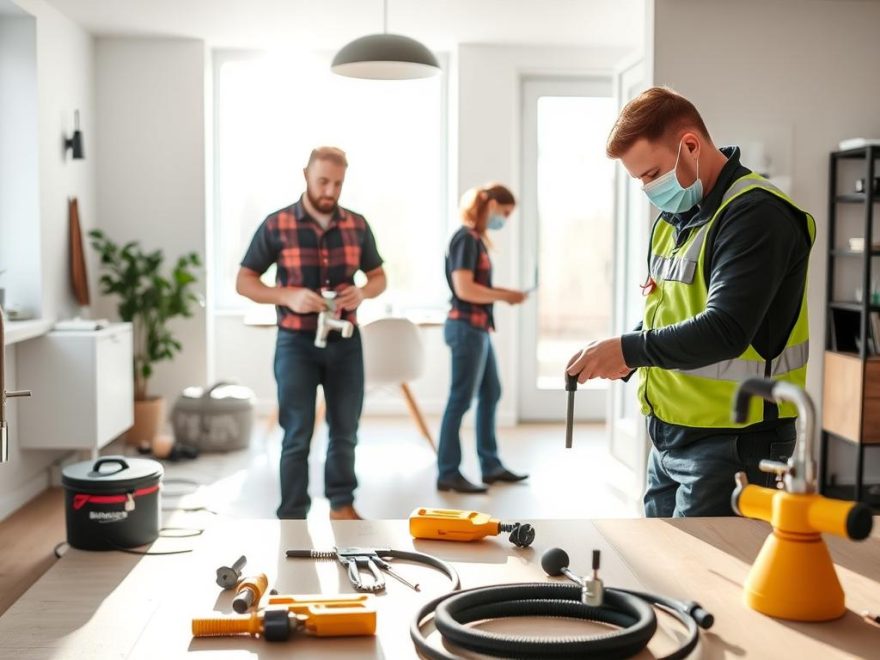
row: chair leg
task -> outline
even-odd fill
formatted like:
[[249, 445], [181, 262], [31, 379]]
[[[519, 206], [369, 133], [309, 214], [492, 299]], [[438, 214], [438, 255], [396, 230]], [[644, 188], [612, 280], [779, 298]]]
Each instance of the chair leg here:
[[436, 454], [436, 446], [434, 442], [425, 420], [411, 391], [406, 383], [401, 383], [401, 388], [410, 413], [421, 432], [423, 436], [428, 442]]
[[269, 434], [273, 432], [279, 423], [279, 410], [278, 405], [274, 405], [270, 413], [267, 417], [266, 422], [266, 433]]
[[316, 433], [324, 420], [326, 415], [326, 401], [323, 394], [323, 388], [319, 393], [317, 399], [314, 432]]

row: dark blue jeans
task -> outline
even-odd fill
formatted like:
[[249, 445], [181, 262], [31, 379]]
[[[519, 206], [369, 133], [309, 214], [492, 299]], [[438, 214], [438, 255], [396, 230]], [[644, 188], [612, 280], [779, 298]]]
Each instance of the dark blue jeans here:
[[280, 461], [281, 503], [277, 510], [278, 518], [306, 518], [311, 502], [308, 492], [309, 471], [308, 458], [315, 422], [317, 385], [323, 386], [329, 435], [325, 464], [325, 494], [333, 509], [352, 504], [357, 483], [354, 466], [358, 426], [364, 400], [364, 371], [361, 339], [358, 330], [348, 340], [332, 334], [325, 349], [315, 347], [313, 333], [278, 330], [274, 367], [278, 391], [279, 421], [284, 433]]
[[739, 471], [745, 472], [750, 483], [770, 487], [774, 486], [775, 476], [760, 471], [757, 466], [762, 459], [771, 459], [786, 462], [795, 448], [796, 436], [795, 424], [785, 424], [776, 429], [738, 434], [722, 434], [705, 438], [680, 446], [664, 437], [654, 437], [647, 472], [647, 488], [644, 498], [645, 516], [654, 517], [732, 516], [731, 496], [735, 487], [734, 476]]
[[462, 320], [447, 320], [444, 326], [444, 338], [452, 353], [451, 385], [449, 397], [442, 421], [438, 449], [438, 475], [442, 480], [460, 475], [461, 450], [460, 431], [462, 419], [468, 410], [475, 395], [478, 399], [476, 414], [476, 435], [478, 456], [483, 477], [502, 468], [498, 455], [495, 427], [496, 408], [501, 396], [501, 386], [494, 352], [488, 332], [474, 327]]

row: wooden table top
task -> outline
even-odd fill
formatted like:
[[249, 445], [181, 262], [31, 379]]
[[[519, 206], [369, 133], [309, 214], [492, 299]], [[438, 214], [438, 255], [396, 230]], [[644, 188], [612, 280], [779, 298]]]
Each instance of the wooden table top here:
[[[265, 572], [280, 593], [352, 593], [351, 587], [337, 563], [285, 558], [284, 551], [293, 548], [331, 548], [335, 545], [417, 549], [453, 562], [461, 575], [463, 588], [493, 583], [547, 580], [540, 567], [541, 552], [555, 545], [568, 550], [574, 572], [588, 574], [591, 549], [602, 549], [602, 577], [606, 586], [643, 589], [698, 602], [715, 615], [715, 627], [701, 634], [700, 658], [880, 658], [880, 628], [863, 621], [860, 612], [880, 610], [880, 518], [871, 539], [858, 543], [826, 536], [847, 599], [848, 613], [837, 621], [817, 625], [773, 620], [743, 606], [741, 584], [770, 527], [763, 523], [739, 518], [604, 520], [532, 520], [538, 535], [532, 548], [516, 549], [502, 536], [470, 544], [411, 540], [405, 520], [347, 522], [216, 519], [203, 513], [173, 518], [168, 524], [208, 527], [199, 538], [157, 540], [152, 549], [158, 551], [194, 547], [192, 554], [165, 556], [139, 556], [115, 552], [88, 552], [71, 549], [18, 601], [0, 618], [0, 656], [20, 660], [33, 658], [96, 659], [125, 658], [154, 660], [187, 656], [230, 658], [330, 657], [335, 658], [416, 658], [408, 633], [411, 618], [419, 605], [446, 591], [447, 579], [427, 568], [399, 561], [395, 569], [423, 586], [420, 594], [389, 578], [387, 593], [377, 597], [378, 634], [372, 638], [316, 639], [300, 636], [282, 644], [247, 638], [192, 639], [190, 632], [191, 617], [232, 612], [230, 592], [223, 592], [214, 583], [216, 567], [231, 564], [241, 553], [249, 557], [245, 572]], [[641, 659], [672, 652], [683, 630], [668, 617], [659, 616], [661, 627]], [[545, 632], [592, 625], [559, 620], [491, 621], [491, 629]]]

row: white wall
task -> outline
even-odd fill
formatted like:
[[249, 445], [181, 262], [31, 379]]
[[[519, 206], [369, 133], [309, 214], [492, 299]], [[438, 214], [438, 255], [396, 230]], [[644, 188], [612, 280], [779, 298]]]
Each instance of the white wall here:
[[[812, 345], [808, 390], [819, 405], [821, 397], [827, 234], [828, 155], [842, 138], [880, 136], [880, 94], [873, 83], [877, 63], [880, 59], [880, 3], [855, 0], [741, 0], [737, 3], [700, 0], [654, 0], [654, 84], [667, 84], [691, 99], [700, 110], [718, 144], [764, 142], [771, 160], [780, 166], [773, 174], [792, 176], [792, 197], [816, 217], [818, 234], [810, 265], [809, 296]], [[854, 453], [842, 450], [838, 447], [832, 469], [841, 468], [840, 480], [852, 481]], [[868, 473], [875, 478], [880, 472], [880, 453], [867, 451]]]
[[[193, 251], [205, 258], [205, 51], [203, 42], [189, 39], [101, 38], [96, 41], [97, 118], [98, 128], [96, 154], [100, 184], [97, 206], [100, 227], [114, 242], [139, 241], [146, 250], [164, 249], [167, 271], [182, 253]], [[150, 385], [151, 393], [167, 396], [171, 403], [184, 386], [206, 382], [206, 323], [204, 310], [199, 308], [192, 319], [172, 321], [173, 334], [183, 343], [183, 351], [171, 361], [157, 363]], [[115, 317], [116, 299], [104, 297], [99, 305], [104, 314]], [[204, 269], [196, 289], [204, 295]]]
[[[451, 208], [455, 210], [461, 194], [471, 186], [493, 180], [507, 182], [516, 190], [520, 189], [521, 97], [521, 78], [528, 75], [581, 75], [599, 72], [609, 73], [627, 53], [626, 48], [545, 48], [462, 44], [451, 57], [453, 72], [450, 78], [450, 135]], [[215, 373], [217, 379], [232, 378], [253, 388], [264, 406], [274, 403], [275, 386], [271, 368], [274, 334], [273, 329], [244, 327], [240, 315], [224, 316], [214, 319]], [[428, 361], [425, 375], [413, 384], [413, 392], [425, 413], [440, 416], [445, 406], [449, 383], [449, 352], [443, 341], [442, 327], [423, 328]], [[517, 318], [511, 308], [499, 303], [496, 307], [497, 333], [494, 339], [498, 354], [504, 394], [498, 413], [499, 425], [511, 425], [516, 422], [517, 337]], [[514, 223], [497, 237], [494, 257], [495, 281], [500, 286], [516, 286], [521, 283], [519, 272], [519, 230]], [[368, 393], [365, 414], [407, 414], [404, 402], [397, 392]], [[457, 211], [449, 220], [450, 228], [458, 224]], [[230, 350], [236, 346], [248, 346], [248, 352]], [[436, 275], [444, 278], [441, 268]]]
[[[42, 0], [17, 0], [16, 4], [27, 14], [36, 19], [36, 51], [38, 98], [37, 119], [39, 142], [38, 152], [39, 172], [39, 215], [32, 220], [38, 222], [41, 298], [39, 302], [42, 316], [59, 318], [70, 314], [76, 308], [68, 280], [67, 230], [67, 196], [77, 196], [80, 202], [81, 220], [85, 232], [94, 226], [95, 160], [88, 155], [94, 152], [94, 112], [93, 41], [89, 34]], [[0, 465], [0, 517], [5, 516], [48, 485], [48, 466], [63, 454], [59, 452], [19, 450], [16, 423], [16, 401], [9, 401], [8, 406], [10, 421], [10, 462]], [[74, 109], [80, 109], [86, 161], [65, 161], [62, 138], [72, 132]], [[26, 370], [17, 374], [13, 349], [7, 349], [7, 387], [33, 388], [34, 402], [40, 399], [38, 384], [28, 382]], [[89, 277], [94, 281], [95, 273], [92, 261]], [[33, 244], [21, 248], [34, 253]]]

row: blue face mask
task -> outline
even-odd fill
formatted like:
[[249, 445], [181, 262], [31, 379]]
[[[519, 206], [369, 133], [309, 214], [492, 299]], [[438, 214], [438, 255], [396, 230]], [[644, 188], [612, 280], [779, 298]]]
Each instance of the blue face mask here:
[[493, 230], [498, 230], [504, 227], [506, 220], [505, 216], [499, 213], [495, 213], [490, 216], [487, 224], [487, 228]]
[[697, 161], [697, 177], [693, 184], [686, 188], [682, 187], [677, 178], [676, 171], [681, 151], [682, 144], [680, 141], [676, 163], [672, 170], [665, 173], [642, 187], [643, 191], [654, 206], [662, 211], [673, 213], [681, 213], [689, 210], [701, 201], [703, 196], [703, 190], [702, 183], [699, 177], [699, 161]]

